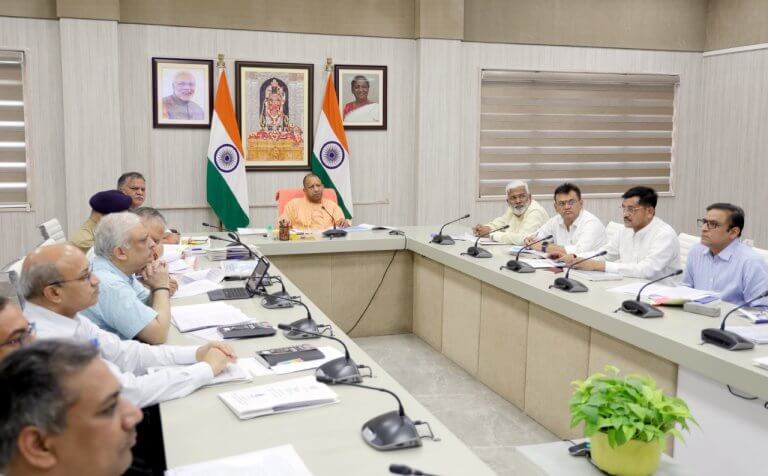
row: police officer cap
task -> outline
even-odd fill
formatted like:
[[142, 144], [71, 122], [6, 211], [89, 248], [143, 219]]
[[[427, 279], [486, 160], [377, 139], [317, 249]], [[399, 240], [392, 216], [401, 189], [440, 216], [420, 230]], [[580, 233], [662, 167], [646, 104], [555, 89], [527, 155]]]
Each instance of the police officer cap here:
[[118, 190], [108, 190], [96, 193], [91, 197], [89, 202], [92, 209], [100, 213], [105, 214], [127, 211], [132, 203], [132, 198]]

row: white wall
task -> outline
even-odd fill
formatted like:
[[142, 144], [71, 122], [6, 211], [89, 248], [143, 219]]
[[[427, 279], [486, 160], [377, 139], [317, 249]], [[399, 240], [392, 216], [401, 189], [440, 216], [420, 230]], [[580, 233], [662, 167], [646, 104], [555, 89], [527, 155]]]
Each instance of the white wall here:
[[[707, 203], [723, 199], [742, 204], [749, 215], [746, 234], [762, 246], [768, 245], [768, 221], [759, 215], [768, 193], [762, 186], [768, 107], [764, 78], [768, 69], [768, 52], [762, 51], [704, 58], [697, 53], [473, 43], [450, 40], [406, 40], [135, 25], [104, 21], [76, 20], [54, 21], [0, 17], [0, 48], [27, 50], [26, 112], [28, 124], [32, 212], [0, 212], [0, 263], [19, 256], [39, 242], [35, 225], [55, 215], [70, 229], [82, 222], [88, 214], [87, 198], [95, 191], [112, 187], [120, 171], [137, 170], [149, 176], [148, 203], [163, 210], [173, 225], [184, 230], [200, 230], [199, 222], [214, 219], [206, 204], [204, 193], [205, 154], [209, 131], [151, 128], [151, 57], [215, 58], [219, 52], [226, 56], [230, 87], [234, 92], [234, 60], [310, 63], [315, 64], [315, 118], [319, 112], [325, 83], [324, 62], [328, 55], [338, 64], [381, 64], [389, 66], [389, 111], [387, 131], [347, 131], [352, 155], [353, 198], [357, 222], [400, 224], [436, 224], [469, 211], [474, 216], [467, 223], [481, 222], [504, 211], [504, 201], [486, 202], [477, 200], [477, 166], [480, 104], [479, 73], [485, 68], [680, 74], [681, 80], [677, 103], [673, 173], [674, 197], [662, 197], [657, 213], [680, 231], [696, 232], [695, 221]], [[274, 190], [298, 185], [302, 172], [256, 172], [248, 174], [251, 215], [254, 226], [263, 226], [275, 219]], [[619, 199], [587, 199], [587, 206], [605, 221], [619, 219]], [[550, 198], [543, 204], [552, 211]]]

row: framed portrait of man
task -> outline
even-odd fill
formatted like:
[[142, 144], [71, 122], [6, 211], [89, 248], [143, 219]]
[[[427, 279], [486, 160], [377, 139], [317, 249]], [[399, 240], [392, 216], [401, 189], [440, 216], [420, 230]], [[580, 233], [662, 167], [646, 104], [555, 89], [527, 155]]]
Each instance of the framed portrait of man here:
[[180, 59], [176, 58], [152, 58], [152, 82], [153, 128], [210, 128], [213, 108], [213, 60]]
[[309, 64], [248, 62], [236, 61], [235, 65], [236, 95], [236, 107], [248, 170], [309, 170], [313, 131], [313, 82], [314, 66]]
[[334, 80], [345, 129], [360, 129], [387, 130], [387, 66], [334, 65]]

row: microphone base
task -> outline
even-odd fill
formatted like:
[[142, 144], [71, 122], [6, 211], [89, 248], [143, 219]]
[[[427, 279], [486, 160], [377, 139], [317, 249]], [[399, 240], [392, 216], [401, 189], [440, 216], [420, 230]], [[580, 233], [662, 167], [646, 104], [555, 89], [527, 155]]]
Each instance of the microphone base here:
[[550, 286], [550, 288], [556, 288], [565, 292], [574, 293], [588, 292], [588, 288], [580, 282], [570, 278], [560, 277], [555, 280], [553, 285]]
[[621, 310], [626, 313], [634, 315], [641, 318], [654, 318], [661, 317], [665, 314], [661, 310], [647, 303], [635, 300], [625, 300], [621, 306]]
[[360, 374], [356, 363], [350, 358], [345, 357], [341, 357], [325, 363], [316, 370], [316, 376], [322, 378], [324, 377], [331, 380], [330, 383], [335, 384], [342, 383], [346, 384], [353, 383], [361, 383], [363, 378]]
[[476, 258], [491, 258], [492, 254], [484, 248], [474, 246], [470, 246], [464, 254], [465, 255], [470, 256]]
[[326, 230], [322, 233], [324, 237], [333, 238], [337, 238], [346, 237], [348, 233], [344, 230], [339, 228], [334, 228], [332, 229]]
[[283, 335], [287, 338], [293, 340], [299, 340], [319, 338], [318, 336], [307, 334], [300, 331], [305, 330], [309, 332], [319, 333], [317, 324], [312, 318], [305, 318], [293, 322], [289, 325], [297, 329], [295, 330], [284, 331]]
[[438, 234], [438, 235], [434, 236], [430, 242], [435, 244], [442, 245], [455, 245], [455, 241], [450, 237], [451, 236]]
[[707, 343], [733, 351], [754, 349], [754, 343], [744, 338], [733, 332], [717, 328], [708, 328], [702, 330], [701, 335], [702, 340]]
[[509, 260], [504, 268], [517, 273], [531, 273], [535, 272], [535, 268], [527, 263], [516, 260]]
[[293, 302], [277, 298], [279, 297], [283, 297], [291, 299], [292, 297], [288, 292], [284, 291], [280, 291], [272, 294], [268, 294], [262, 299], [261, 304], [264, 308], [269, 309], [277, 309], [290, 308], [294, 306]]
[[421, 438], [413, 421], [407, 416], [401, 416], [398, 411], [392, 411], [375, 417], [368, 421], [362, 426], [361, 433], [365, 442], [375, 449], [381, 451], [388, 451], [420, 446], [422, 445]]

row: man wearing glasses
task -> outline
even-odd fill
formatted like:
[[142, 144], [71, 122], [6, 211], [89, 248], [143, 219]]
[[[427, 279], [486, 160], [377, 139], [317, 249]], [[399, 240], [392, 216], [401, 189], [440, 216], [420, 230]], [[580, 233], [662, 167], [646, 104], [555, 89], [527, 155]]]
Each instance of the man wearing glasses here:
[[[625, 228], [609, 241], [606, 250], [605, 260], [596, 259], [588, 260], [576, 265], [575, 269], [581, 269], [616, 273], [624, 276], [652, 280], [674, 272], [680, 265], [680, 250], [678, 238], [673, 228], [654, 215], [658, 197], [652, 188], [641, 186], [628, 189], [622, 196], [623, 201], [621, 206]], [[564, 256], [562, 260], [569, 264], [577, 260], [572, 256]]]
[[4, 359], [7, 355], [29, 342], [34, 341], [35, 327], [34, 323], [29, 323], [23, 315], [20, 309], [11, 303], [4, 297], [0, 297], [0, 361]]
[[[485, 225], [477, 224], [473, 229], [474, 236], [489, 236], [494, 241], [516, 245], [521, 245], [526, 237], [534, 232], [546, 222], [549, 217], [546, 211], [539, 203], [532, 199], [527, 183], [519, 180], [515, 180], [507, 184], [506, 189], [507, 203], [509, 207], [504, 215], [493, 220]], [[504, 231], [489, 233], [493, 230], [500, 228], [506, 225], [510, 226]]]
[[[228, 344], [213, 342], [203, 346], [152, 346], [132, 340], [122, 340], [116, 335], [101, 329], [78, 313], [96, 303], [99, 295], [99, 279], [91, 270], [84, 254], [72, 245], [62, 244], [37, 248], [26, 256], [20, 280], [20, 288], [27, 301], [24, 311], [25, 317], [36, 325], [39, 339], [70, 339], [96, 346], [110, 369], [120, 380], [125, 398], [142, 408], [163, 401], [181, 397], [210, 382], [235, 358], [235, 352]], [[146, 373], [147, 367], [165, 367], [152, 375]]]
[[525, 239], [526, 245], [550, 235], [553, 235], [554, 243], [543, 242], [534, 244], [531, 248], [548, 253], [551, 258], [557, 259], [566, 255], [573, 255], [582, 256], [599, 251], [605, 246], [607, 240], [605, 228], [597, 217], [584, 209], [579, 187], [571, 183], [564, 183], [556, 188], [554, 192], [554, 202], [557, 215], [551, 218], [534, 234]]
[[706, 208], [706, 217], [697, 220], [701, 233], [701, 242], [693, 246], [689, 253], [682, 284], [693, 288], [718, 292], [722, 300], [737, 305], [741, 305], [768, 290], [768, 265], [752, 248], [742, 243], [740, 239], [744, 227], [745, 217], [743, 209], [729, 203], [715, 203]]

